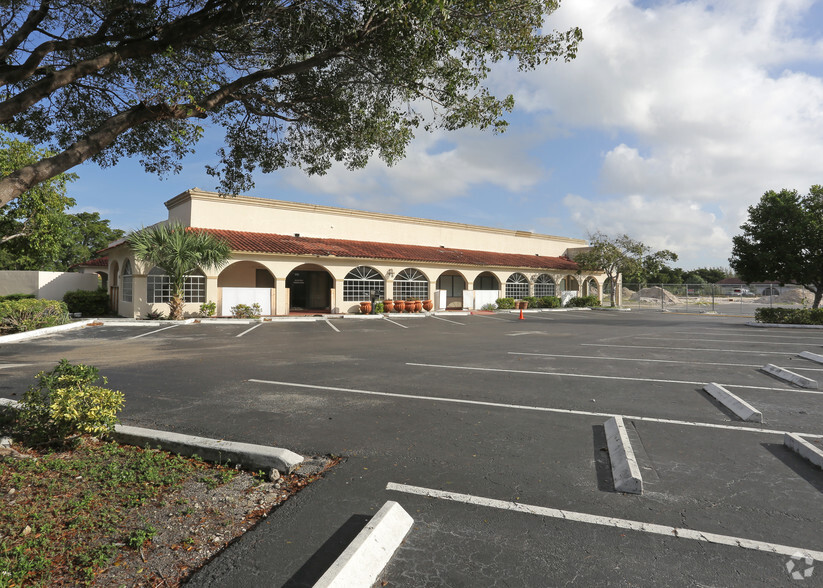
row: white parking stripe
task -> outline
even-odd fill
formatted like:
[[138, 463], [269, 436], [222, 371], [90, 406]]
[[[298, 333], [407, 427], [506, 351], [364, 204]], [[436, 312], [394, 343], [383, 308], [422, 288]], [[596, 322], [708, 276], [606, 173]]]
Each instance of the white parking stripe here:
[[[748, 364], [730, 363], [708, 362], [697, 362], [677, 360], [652, 359], [644, 358], [626, 358], [602, 356], [583, 356], [559, 354], [516, 352], [508, 352], [508, 354], [513, 355], [533, 356], [542, 357], [553, 357], [579, 359], [589, 359], [615, 361], [647, 362], [660, 363], [666, 363], [696, 365], [726, 366], [737, 367], [758, 368], [762, 367], [762, 364]], [[799, 368], [792, 365], [792, 370], [815, 371], [823, 371], [823, 368]]]
[[134, 339], [139, 338], [159, 332], [169, 329], [174, 328], [180, 326], [176, 324], [177, 325], [173, 325], [166, 327], [165, 327], [152, 331], [139, 335], [128, 338], [130, 339]]
[[384, 321], [385, 320], [402, 328], [406, 329], [409, 327], [408, 326], [401, 324], [388, 318], [384, 317]]
[[0, 369], [8, 369], [20, 367], [24, 367], [32, 365], [33, 364], [2, 364], [4, 365], [0, 365]]
[[[798, 339], [818, 341], [821, 336], [813, 336], [789, 335], [777, 335], [765, 334], [757, 330], [756, 334], [757, 338], [775, 338], [794, 339]], [[716, 334], [719, 329], [707, 329], [700, 331], [671, 331], [671, 333], [676, 334], [696, 335], [701, 334]], [[735, 334], [742, 335], [741, 329], [734, 329], [730, 328], [727, 330], [735, 332]]]
[[431, 315], [431, 319], [432, 318], [446, 322], [463, 326], [466, 324], [443, 318], [433, 315]]
[[[701, 341], [725, 343], [744, 344], [782, 345], [793, 345], [797, 346], [802, 345], [808, 345], [804, 342], [783, 342], [761, 341], [750, 339], [739, 340], [725, 339], [688, 338], [688, 341]], [[651, 340], [662, 340], [671, 341], [672, 337], [659, 337], [638, 335], [630, 337], [634, 340], [638, 339]]]
[[736, 353], [744, 353], [754, 355], [773, 355], [780, 352], [761, 352], [745, 350], [733, 349], [703, 348], [666, 347], [658, 346], [645, 346], [635, 345], [630, 343], [621, 345], [615, 344], [585, 343], [581, 343], [581, 346], [617, 347], [625, 349], [645, 349], [689, 351], [721, 352]]
[[666, 536], [683, 539], [687, 539], [792, 557], [799, 553], [804, 557], [823, 562], [823, 552], [814, 550], [700, 531], [597, 515], [499, 500], [390, 482], [385, 490], [487, 507], [513, 511], [540, 516]]
[[487, 315], [481, 314], [472, 314], [471, 316], [481, 317], [486, 319], [499, 321], [508, 322], [506, 319], [504, 319]]
[[[567, 377], [644, 382], [695, 385], [701, 386], [707, 382], [628, 377], [587, 374], [552, 372], [477, 367], [414, 363], [405, 364], [412, 366], [461, 370], [494, 372], [549, 376]], [[805, 389], [783, 388], [729, 384], [722, 384], [722, 386], [735, 388], [804, 393], [823, 394], [823, 391], [813, 391]]]
[[261, 326], [262, 326], [263, 323], [259, 323], [244, 331], [236, 336], [237, 338], [241, 337], [246, 334]]
[[339, 333], [341, 331], [327, 319], [325, 319], [325, 323], [335, 331]]
[[[584, 416], [592, 416], [609, 418], [619, 416], [626, 420], [635, 420], [665, 424], [670, 424], [717, 429], [780, 435], [784, 435], [789, 431], [765, 429], [760, 428], [667, 419], [616, 414], [524, 405], [520, 405], [442, 397], [392, 393], [288, 382], [274, 381], [255, 379], [249, 379], [248, 382], [290, 387], [312, 389], [375, 396], [399, 398], [481, 406], [510, 409]], [[823, 438], [823, 434], [806, 433], [798, 432], [797, 434], [810, 438]]]

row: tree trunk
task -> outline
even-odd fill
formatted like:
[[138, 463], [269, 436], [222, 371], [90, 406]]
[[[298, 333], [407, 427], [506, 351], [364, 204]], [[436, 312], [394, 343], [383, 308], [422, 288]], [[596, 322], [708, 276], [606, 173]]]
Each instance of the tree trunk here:
[[184, 316], [184, 301], [182, 296], [176, 295], [169, 300], [170, 314], [169, 318], [172, 320], [183, 320]]
[[812, 308], [816, 309], [820, 307], [821, 300], [823, 297], [823, 285], [817, 287], [816, 291], [814, 292], [814, 296]]

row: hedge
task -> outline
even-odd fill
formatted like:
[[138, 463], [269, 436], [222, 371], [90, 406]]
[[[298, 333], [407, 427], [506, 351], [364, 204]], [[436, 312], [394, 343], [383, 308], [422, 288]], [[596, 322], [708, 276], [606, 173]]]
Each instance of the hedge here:
[[497, 307], [500, 309], [514, 309], [515, 305], [515, 298], [498, 298], [496, 301]]
[[104, 289], [99, 289], [94, 291], [82, 290], [75, 290], [66, 292], [62, 299], [67, 305], [69, 313], [80, 313], [84, 316], [99, 316], [109, 314], [109, 295]]
[[33, 294], [8, 294], [10, 295], [0, 296], [0, 302], [8, 301], [12, 301], [26, 299], [34, 299], [37, 297]]
[[591, 295], [590, 296], [574, 297], [569, 300], [566, 305], [568, 307], [598, 307], [601, 305], [599, 300], [597, 296]]
[[36, 299], [24, 299], [0, 302], [0, 327], [5, 331], [13, 333], [60, 325], [69, 322], [68, 310], [65, 303], [60, 301]]
[[561, 305], [561, 299], [556, 296], [546, 296], [538, 299], [538, 308], [559, 308]]
[[816, 325], [823, 325], [823, 309], [795, 308], [776, 308], [763, 307], [755, 309], [755, 318], [757, 322], [775, 324], [793, 324]]

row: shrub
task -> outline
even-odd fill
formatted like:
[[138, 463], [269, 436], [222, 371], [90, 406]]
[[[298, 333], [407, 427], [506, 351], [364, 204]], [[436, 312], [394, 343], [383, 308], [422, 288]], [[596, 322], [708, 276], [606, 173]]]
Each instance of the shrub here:
[[755, 318], [757, 322], [777, 324], [794, 324], [823, 325], [823, 309], [793, 308], [773, 308], [763, 307], [755, 309]]
[[258, 302], [251, 305], [239, 304], [231, 308], [232, 316], [235, 318], [259, 318], [262, 313], [262, 310]]
[[200, 305], [200, 312], [203, 317], [210, 317], [215, 315], [216, 311], [216, 303], [212, 301], [208, 301]]
[[165, 318], [164, 314], [161, 310], [153, 309], [146, 313], [145, 319], [150, 320], [161, 320]]
[[589, 295], [591, 296], [574, 297], [569, 300], [566, 306], [571, 307], [595, 307], [600, 306], [600, 302], [597, 296]]
[[384, 306], [383, 302], [375, 302], [374, 308], [374, 312], [377, 314], [381, 314], [385, 312]]
[[514, 309], [515, 305], [515, 298], [498, 298], [496, 301], [497, 307], [500, 309]]
[[66, 292], [63, 297], [63, 301], [66, 303], [69, 313], [80, 313], [85, 316], [99, 316], [108, 314], [109, 310], [109, 297], [107, 292], [103, 289], [99, 289], [94, 291], [82, 290], [75, 290]]
[[0, 296], [0, 302], [7, 301], [11, 301], [27, 299], [34, 299], [37, 297], [33, 294], [22, 294], [16, 293], [18, 294], [11, 294], [3, 296]]
[[559, 308], [561, 305], [561, 299], [556, 296], [546, 296], [538, 299], [538, 308]]
[[481, 310], [488, 311], [493, 311], [497, 309], [497, 305], [494, 303], [487, 303], [481, 307]]
[[0, 302], [0, 327], [13, 333], [27, 331], [69, 323], [69, 318], [66, 304], [60, 301], [36, 299], [20, 299]]
[[[121, 392], [108, 389], [94, 384], [100, 378], [98, 368], [81, 364], [74, 365], [64, 359], [51, 371], [37, 374], [38, 384], [31, 387], [24, 395], [18, 412], [17, 432], [35, 443], [53, 442], [64, 443], [71, 436], [86, 434], [104, 436], [111, 432], [117, 422], [117, 413], [122, 407], [125, 398]], [[106, 385], [108, 381], [103, 376], [101, 384]]]
[[530, 297], [523, 297], [521, 300], [528, 303], [528, 307], [531, 308], [538, 308], [539, 303], [537, 298], [529, 296]]

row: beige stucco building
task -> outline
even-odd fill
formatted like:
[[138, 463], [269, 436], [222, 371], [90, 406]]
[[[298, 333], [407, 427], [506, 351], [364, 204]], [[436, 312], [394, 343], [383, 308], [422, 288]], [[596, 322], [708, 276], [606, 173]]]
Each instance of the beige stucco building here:
[[[187, 280], [185, 313], [196, 315], [202, 302], [215, 301], [218, 315], [228, 315], [233, 305], [260, 303], [264, 315], [284, 315], [293, 312], [352, 313], [374, 292], [378, 299], [433, 299], [435, 309], [478, 309], [500, 297], [598, 295], [602, 300], [603, 274], [581, 274], [569, 254], [587, 244], [583, 240], [439, 221], [241, 196], [227, 197], [193, 188], [167, 201], [168, 219], [198, 230], [204, 230], [228, 241], [233, 252], [230, 263], [218, 271], [197, 272]], [[142, 317], [150, 310], [168, 311], [169, 281], [162, 271], [137, 261], [125, 240], [107, 248], [109, 285], [113, 310], [124, 316]]]

